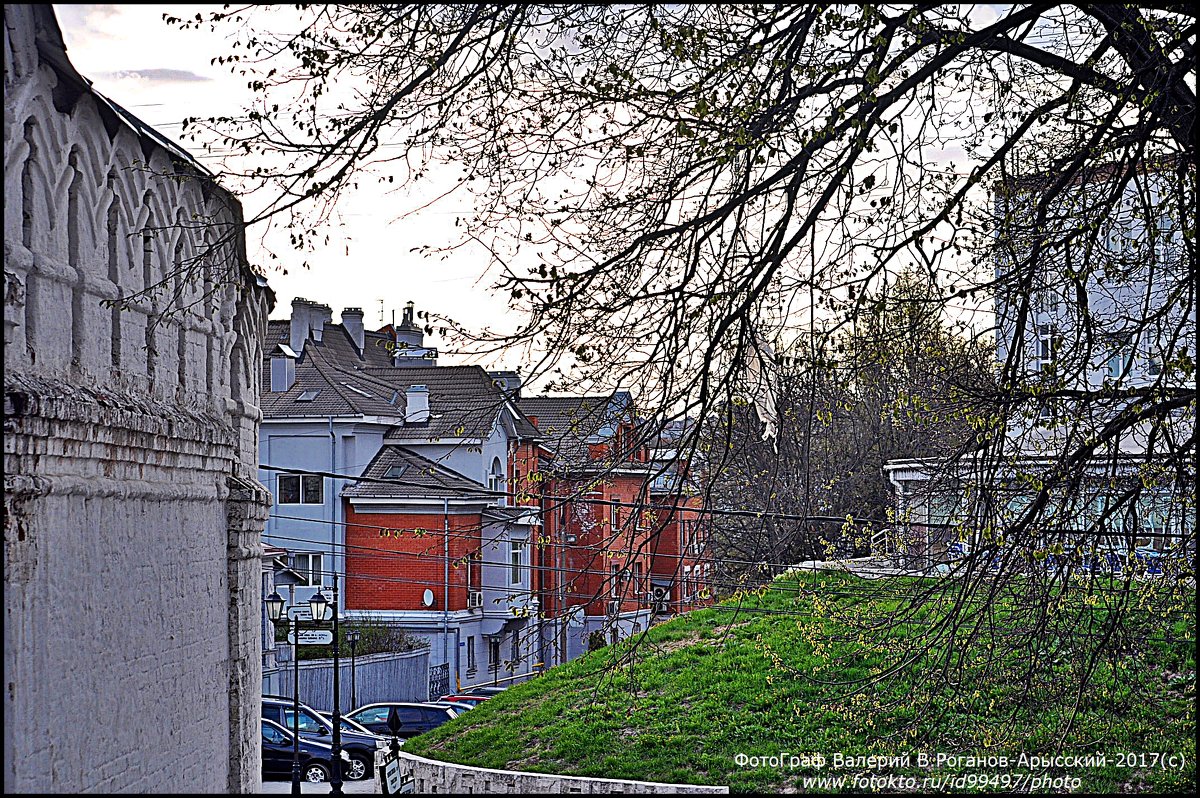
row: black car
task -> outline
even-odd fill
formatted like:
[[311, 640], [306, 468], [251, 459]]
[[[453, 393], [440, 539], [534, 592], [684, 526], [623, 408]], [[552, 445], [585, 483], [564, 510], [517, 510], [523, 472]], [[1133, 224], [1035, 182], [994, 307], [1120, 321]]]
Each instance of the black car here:
[[[262, 777], [290, 777], [292, 773], [294, 752], [293, 735], [274, 722], [263, 718], [261, 722], [262, 738]], [[315, 783], [328, 782], [332, 772], [331, 768], [332, 750], [331, 746], [300, 738], [298, 749], [302, 780]], [[344, 770], [349, 768], [349, 757], [344, 751], [342, 754]]]
[[387, 723], [389, 714], [392, 708], [396, 709], [401, 723], [398, 736], [407, 739], [431, 730], [458, 716], [462, 712], [452, 707], [424, 703], [386, 702], [365, 705], [347, 714], [348, 718], [377, 734], [391, 736]]
[[[375, 748], [385, 745], [386, 741], [375, 735], [349, 732], [343, 727], [340, 737], [342, 750], [349, 756], [345, 777], [350, 780], [360, 780], [373, 777]], [[302, 703], [299, 706], [299, 729], [301, 738], [326, 745], [332, 745], [332, 723], [321, 717], [314, 709]], [[279, 696], [264, 696], [262, 700], [262, 716], [288, 730], [293, 729], [293, 703], [290, 698]]]

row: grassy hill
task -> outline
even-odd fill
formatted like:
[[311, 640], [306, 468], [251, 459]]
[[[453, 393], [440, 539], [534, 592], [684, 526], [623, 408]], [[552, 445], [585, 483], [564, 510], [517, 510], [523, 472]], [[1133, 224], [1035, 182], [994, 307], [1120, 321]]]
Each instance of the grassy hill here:
[[[1194, 593], [1167, 634], [1143, 639], [1098, 666], [1086, 691], [1072, 690], [1086, 647], [1072, 647], [1075, 636], [1058, 634], [1059, 642], [998, 656], [997, 642], [1024, 623], [1029, 613], [1014, 604], [989, 616], [990, 635], [974, 645], [942, 647], [886, 675], [897, 660], [917, 653], [916, 644], [937, 617], [936, 603], [899, 625], [871, 628], [876, 619], [896, 617], [898, 581], [867, 582], [833, 572], [782, 578], [763, 591], [653, 627], [641, 642], [626, 641], [553, 669], [537, 680], [514, 687], [432, 733], [410, 740], [405, 750], [424, 756], [485, 767], [684, 783], [728, 784], [733, 791], [828, 791], [800, 780], [815, 776], [911, 776], [927, 790], [926, 777], [959, 776], [956, 787], [1014, 790], [1021, 774], [1079, 778], [1079, 791], [1195, 791], [1195, 646]], [[1021, 756], [1092, 756], [1092, 762], [1062, 762], [1046, 768], [1017, 758]], [[1010, 757], [1008, 766], [960, 761], [937, 764], [937, 755]], [[834, 755], [899, 757], [882, 765], [834, 763]], [[1175, 756], [1166, 767], [1153, 754]], [[750, 758], [792, 755], [773, 762]]]

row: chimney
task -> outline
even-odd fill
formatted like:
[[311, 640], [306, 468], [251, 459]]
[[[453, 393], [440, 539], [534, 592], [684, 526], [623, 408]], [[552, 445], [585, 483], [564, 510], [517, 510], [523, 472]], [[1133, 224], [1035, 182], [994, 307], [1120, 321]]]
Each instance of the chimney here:
[[270, 392], [285, 392], [291, 389], [295, 381], [295, 352], [284, 345], [279, 345], [271, 356], [270, 363]]
[[303, 353], [304, 346], [309, 336], [311, 321], [310, 307], [313, 303], [304, 298], [298, 297], [292, 300], [292, 311], [290, 319], [289, 342], [291, 349], [299, 355]]
[[313, 341], [319, 344], [323, 339], [324, 326], [331, 323], [332, 319], [332, 311], [329, 306], [315, 303], [310, 303], [311, 332]]
[[363, 351], [365, 343], [364, 322], [364, 314], [361, 308], [353, 307], [348, 308], [344, 308], [341, 314], [341, 323], [353, 341], [360, 353]]
[[504, 370], [488, 372], [494, 383], [504, 394], [510, 398], [519, 400], [521, 396], [522, 379], [517, 372]]
[[410, 301], [405, 305], [401, 324], [395, 328], [396, 344], [407, 344], [409, 350], [422, 349], [424, 336], [422, 328], [414, 322], [414, 303]]
[[406, 405], [405, 424], [427, 423], [430, 417], [428, 388], [423, 385], [413, 385], [406, 390]]

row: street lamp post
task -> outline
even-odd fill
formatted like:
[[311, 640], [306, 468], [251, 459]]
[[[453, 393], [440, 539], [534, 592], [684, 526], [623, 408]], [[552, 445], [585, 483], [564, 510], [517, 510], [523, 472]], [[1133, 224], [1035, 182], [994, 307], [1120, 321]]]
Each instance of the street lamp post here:
[[352, 628], [346, 632], [346, 640], [350, 648], [352, 664], [351, 673], [351, 704], [352, 708], [358, 706], [356, 691], [356, 645], [360, 638], [360, 634], [357, 630]]
[[[340, 675], [339, 652], [339, 617], [338, 606], [339, 602], [338, 583], [338, 575], [335, 570], [333, 574], [333, 601], [331, 606], [333, 625], [333, 639], [332, 643], [333, 665], [333, 683], [332, 748], [331, 755], [333, 763], [340, 763], [342, 754], [341, 743]], [[343, 785], [340, 765], [336, 765], [332, 767], [331, 780], [331, 794], [338, 795], [343, 795]]]
[[[299, 617], [292, 617], [291, 613], [284, 615], [285, 601], [277, 592], [273, 592], [265, 601], [269, 620], [274, 624], [285, 623], [288, 629], [293, 642], [293, 664], [294, 672], [293, 695], [293, 754], [291, 794], [301, 795], [301, 772], [299, 754], [299, 667], [298, 663], [299, 637]], [[309, 600], [310, 615], [315, 620], [324, 619], [328, 602], [319, 590]], [[338, 759], [334, 758], [332, 769], [336, 772]]]

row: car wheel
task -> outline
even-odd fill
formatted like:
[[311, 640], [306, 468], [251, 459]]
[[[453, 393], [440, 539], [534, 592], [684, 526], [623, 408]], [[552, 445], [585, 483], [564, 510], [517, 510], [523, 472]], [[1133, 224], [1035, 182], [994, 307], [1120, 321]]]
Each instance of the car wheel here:
[[368, 778], [371, 774], [373, 763], [370, 758], [361, 753], [349, 753], [350, 761], [346, 766], [347, 778], [351, 780], [362, 780]]
[[303, 771], [304, 780], [313, 783], [322, 783], [329, 781], [329, 770], [325, 765], [315, 762], [309, 762], [304, 766]]

